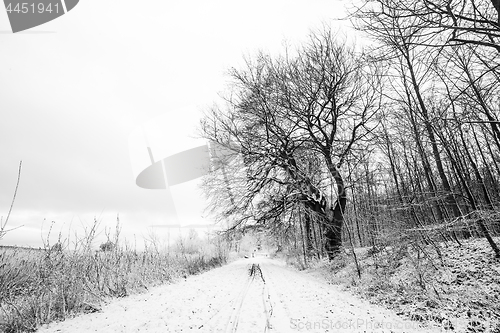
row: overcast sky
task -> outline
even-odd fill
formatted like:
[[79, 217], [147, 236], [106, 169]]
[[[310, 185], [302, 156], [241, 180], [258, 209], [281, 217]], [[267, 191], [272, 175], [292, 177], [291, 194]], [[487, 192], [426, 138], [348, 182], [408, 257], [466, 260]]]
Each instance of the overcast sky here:
[[[286, 39], [293, 44], [305, 39], [310, 30], [332, 23], [332, 19], [343, 15], [343, 2], [336, 0], [283, 0], [179, 1], [81, 0], [73, 10], [55, 20], [22, 33], [11, 34], [6, 12], [0, 7], [0, 216], [6, 217], [15, 187], [19, 160], [23, 161], [21, 180], [9, 227], [23, 226], [8, 234], [0, 241], [0, 245], [40, 246], [42, 237], [54, 220], [53, 233], [81, 232], [82, 226], [90, 226], [95, 216], [101, 221], [102, 228], [114, 225], [119, 214], [125, 237], [143, 237], [150, 225], [166, 225], [174, 223], [168, 214], [166, 206], [167, 195], [165, 190], [149, 190], [138, 187], [134, 182], [142, 162], [135, 149], [143, 143], [132, 134], [139, 128], [145, 128], [156, 160], [199, 144], [190, 138], [194, 133], [202, 112], [216, 101], [218, 94], [224, 90], [227, 69], [240, 66], [244, 56], [255, 54], [259, 50], [278, 53]], [[183, 225], [211, 223], [203, 215], [204, 202], [197, 190], [198, 180], [171, 187], [180, 222]], [[151, 123], [162, 127], [166, 130], [160, 133], [148, 133]]]

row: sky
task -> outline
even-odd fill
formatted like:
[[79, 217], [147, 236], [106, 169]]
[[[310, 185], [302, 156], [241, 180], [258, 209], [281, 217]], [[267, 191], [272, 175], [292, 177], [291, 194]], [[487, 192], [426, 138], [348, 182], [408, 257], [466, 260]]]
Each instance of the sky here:
[[245, 58], [260, 51], [279, 53], [285, 43], [296, 44], [306, 39], [308, 33], [327, 24], [341, 29], [347, 22], [333, 21], [344, 14], [344, 2], [337, 0], [225, 0], [151, 1], [109, 0], [81, 0], [75, 8], [59, 18], [24, 32], [12, 34], [6, 12], [0, 7], [0, 215], [5, 220], [13, 197], [20, 160], [22, 164], [20, 184], [7, 228], [17, 228], [0, 239], [0, 245], [41, 246], [51, 226], [52, 244], [59, 233], [65, 238], [79, 237], [97, 219], [100, 223], [101, 238], [105, 229], [114, 227], [119, 216], [123, 237], [128, 239], [146, 237], [154, 225], [157, 232], [165, 233], [169, 225], [178, 224], [187, 228], [193, 225], [211, 225], [211, 219], [203, 211], [206, 204], [196, 180], [170, 187], [170, 191], [177, 213], [177, 219], [169, 215], [167, 190], [143, 189], [136, 185], [136, 177], [148, 163], [147, 146], [151, 146], [155, 161], [204, 143], [196, 138], [198, 123], [204, 111], [216, 102], [227, 87], [229, 67], [241, 67]]

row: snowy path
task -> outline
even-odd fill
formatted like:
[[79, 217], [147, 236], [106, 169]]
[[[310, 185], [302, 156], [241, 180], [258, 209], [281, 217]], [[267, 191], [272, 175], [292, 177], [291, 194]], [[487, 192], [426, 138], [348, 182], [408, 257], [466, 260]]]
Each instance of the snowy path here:
[[[152, 289], [147, 293], [117, 300], [104, 307], [102, 312], [84, 315], [59, 323], [53, 323], [37, 332], [65, 332], [69, 333], [98, 332], [240, 332], [248, 333], [261, 332], [437, 332], [440, 330], [420, 329], [417, 323], [403, 320], [391, 312], [363, 301], [316, 277], [285, 267], [283, 263], [265, 258], [256, 258], [240, 260], [200, 275], [189, 277], [181, 282]], [[249, 274], [253, 265], [253, 275]]]

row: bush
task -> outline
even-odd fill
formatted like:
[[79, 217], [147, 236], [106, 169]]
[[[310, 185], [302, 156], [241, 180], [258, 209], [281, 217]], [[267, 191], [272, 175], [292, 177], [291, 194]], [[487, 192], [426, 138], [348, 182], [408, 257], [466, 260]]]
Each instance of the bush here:
[[108, 240], [107, 242], [101, 244], [100, 246], [100, 250], [104, 252], [113, 251], [115, 249], [115, 245], [112, 241]]

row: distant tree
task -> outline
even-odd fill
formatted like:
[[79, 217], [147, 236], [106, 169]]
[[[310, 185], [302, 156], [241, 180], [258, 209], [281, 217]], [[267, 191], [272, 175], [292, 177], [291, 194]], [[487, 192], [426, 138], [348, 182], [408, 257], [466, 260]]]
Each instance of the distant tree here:
[[50, 250], [53, 252], [61, 252], [63, 250], [63, 246], [61, 242], [58, 242], [56, 243], [52, 246]]
[[108, 240], [100, 245], [100, 250], [104, 252], [109, 252], [114, 250], [116, 246], [116, 244], [110, 240]]

